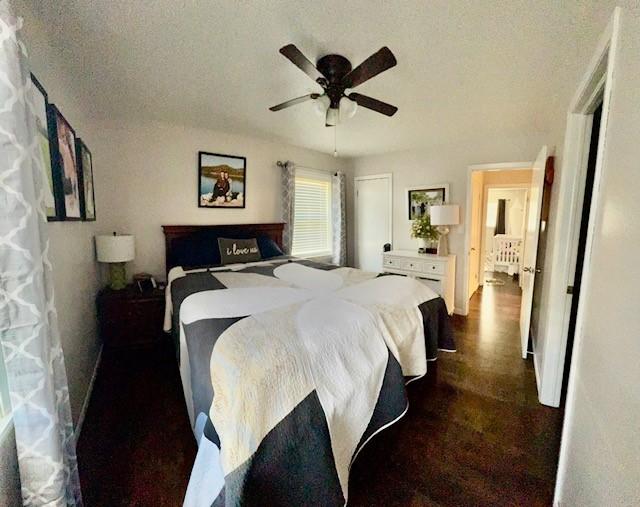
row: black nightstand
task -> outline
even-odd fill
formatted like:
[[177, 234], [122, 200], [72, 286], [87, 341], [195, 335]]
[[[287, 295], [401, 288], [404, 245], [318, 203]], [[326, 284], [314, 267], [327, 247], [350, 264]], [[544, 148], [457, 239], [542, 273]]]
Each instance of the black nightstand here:
[[107, 288], [100, 291], [97, 298], [98, 317], [101, 336], [106, 346], [116, 348], [120, 347], [152, 345], [161, 341], [163, 337], [162, 331], [164, 316], [165, 295], [163, 290], [155, 289], [149, 292], [141, 293], [136, 286], [131, 285], [126, 288], [118, 291]]

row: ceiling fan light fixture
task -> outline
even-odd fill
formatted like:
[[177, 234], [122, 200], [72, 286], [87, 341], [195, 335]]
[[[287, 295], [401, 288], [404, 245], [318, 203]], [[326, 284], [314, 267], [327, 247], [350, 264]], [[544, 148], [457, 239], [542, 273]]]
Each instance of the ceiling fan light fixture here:
[[334, 108], [329, 107], [327, 110], [326, 115], [326, 126], [333, 126], [335, 127], [339, 122], [339, 110]]
[[339, 109], [341, 121], [352, 118], [356, 114], [358, 106], [357, 102], [353, 100], [345, 96], [340, 99]]
[[326, 93], [317, 98], [314, 102], [314, 108], [318, 115], [325, 118], [328, 109], [330, 105], [330, 99]]

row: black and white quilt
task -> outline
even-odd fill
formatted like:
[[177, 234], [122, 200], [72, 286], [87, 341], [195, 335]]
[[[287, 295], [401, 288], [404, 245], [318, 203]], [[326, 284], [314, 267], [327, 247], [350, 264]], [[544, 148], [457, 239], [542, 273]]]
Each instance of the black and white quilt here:
[[405, 383], [426, 374], [428, 360], [435, 360], [438, 349], [455, 350], [445, 302], [426, 286], [411, 278], [378, 274], [297, 260], [280, 259], [213, 270], [171, 270], [165, 327], [172, 327], [179, 341], [181, 375], [190, 417], [201, 446], [184, 505], [345, 505], [348, 495], [349, 468], [361, 448], [374, 435], [403, 416], [408, 407]]

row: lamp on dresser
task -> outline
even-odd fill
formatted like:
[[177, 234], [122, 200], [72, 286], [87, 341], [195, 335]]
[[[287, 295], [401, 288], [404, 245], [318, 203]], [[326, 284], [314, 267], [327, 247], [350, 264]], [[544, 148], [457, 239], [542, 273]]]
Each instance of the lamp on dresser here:
[[113, 290], [123, 290], [127, 285], [125, 263], [131, 261], [135, 258], [135, 248], [134, 237], [131, 235], [117, 235], [114, 231], [113, 235], [104, 235], [96, 236], [96, 250], [98, 262], [109, 263], [110, 281], [109, 287]]
[[445, 204], [441, 205], [432, 205], [429, 210], [431, 218], [431, 225], [438, 226], [438, 230], [440, 234], [439, 238], [437, 255], [442, 256], [446, 256], [449, 254], [448, 241], [449, 225], [459, 225], [459, 205], [454, 205]]

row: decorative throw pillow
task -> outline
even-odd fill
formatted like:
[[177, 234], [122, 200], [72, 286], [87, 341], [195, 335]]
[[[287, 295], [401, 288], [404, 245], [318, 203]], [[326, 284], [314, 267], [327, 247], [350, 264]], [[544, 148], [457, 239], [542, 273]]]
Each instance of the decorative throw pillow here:
[[263, 260], [275, 257], [284, 255], [284, 253], [276, 243], [272, 239], [265, 235], [262, 235], [257, 238], [261, 256]]
[[247, 239], [218, 238], [218, 242], [220, 254], [221, 262], [223, 265], [236, 263], [240, 263], [260, 261], [261, 257], [256, 238]]

